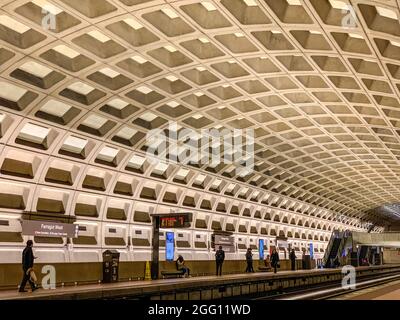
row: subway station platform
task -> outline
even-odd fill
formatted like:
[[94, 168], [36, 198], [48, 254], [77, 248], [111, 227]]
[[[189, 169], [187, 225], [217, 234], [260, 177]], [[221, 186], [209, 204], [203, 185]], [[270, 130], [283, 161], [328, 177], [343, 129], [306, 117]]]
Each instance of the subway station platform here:
[[[107, 284], [98, 284], [62, 287], [51, 290], [40, 289], [34, 292], [19, 293], [15, 290], [0, 291], [0, 300], [70, 300], [127, 298], [132, 299], [171, 300], [205, 300], [227, 298], [235, 298], [264, 293], [281, 288], [292, 288], [322, 284], [341, 280], [343, 276], [340, 269], [314, 269], [312, 270], [284, 271], [276, 273], [268, 272], [260, 272], [248, 274], [241, 274], [217, 276], [211, 276], [143, 281], [120, 282]], [[384, 266], [362, 267], [356, 268], [357, 276], [382, 276], [399, 273], [400, 265], [386, 265]]]

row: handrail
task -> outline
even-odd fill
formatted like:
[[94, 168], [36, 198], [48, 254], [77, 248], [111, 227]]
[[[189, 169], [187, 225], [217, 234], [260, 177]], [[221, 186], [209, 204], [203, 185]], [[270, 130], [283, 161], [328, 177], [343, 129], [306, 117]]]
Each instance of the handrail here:
[[338, 233], [337, 234], [337, 230], [333, 230], [332, 233], [331, 237], [326, 248], [323, 259], [322, 260], [323, 266], [326, 266], [330, 253], [331, 250], [335, 239]]

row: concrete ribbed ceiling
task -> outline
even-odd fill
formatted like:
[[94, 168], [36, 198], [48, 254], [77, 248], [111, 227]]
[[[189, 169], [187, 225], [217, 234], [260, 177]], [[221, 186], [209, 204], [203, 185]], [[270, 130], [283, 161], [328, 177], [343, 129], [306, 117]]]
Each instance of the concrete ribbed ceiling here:
[[[389, 218], [367, 213], [371, 209], [383, 204], [397, 202], [400, 197], [400, 110], [400, 44], [399, 3], [395, 1], [267, 0], [177, 1], [107, 0], [0, 0], [0, 145], [2, 165], [1, 180], [24, 180], [24, 173], [15, 169], [15, 160], [28, 164], [32, 183], [55, 186], [45, 175], [51, 165], [50, 159], [64, 159], [70, 166], [68, 172], [88, 164], [106, 167], [112, 153], [110, 177], [102, 177], [114, 181], [113, 172], [124, 171], [132, 151], [139, 155], [146, 151], [146, 133], [151, 129], [168, 127], [168, 121], [177, 121], [180, 126], [198, 130], [210, 128], [255, 129], [255, 171], [245, 176], [237, 175], [229, 165], [190, 167], [185, 184], [192, 185], [197, 175], [205, 175], [210, 183], [202, 186], [208, 190], [212, 181], [220, 177], [226, 184], [235, 183], [242, 188], [251, 187], [262, 195], [279, 195], [301, 205], [324, 210], [381, 224]], [[54, 28], [43, 28], [43, 9], [55, 15]], [[163, 177], [173, 182], [180, 168], [172, 164]], [[148, 166], [140, 173], [150, 177], [155, 168]], [[349, 4], [354, 10], [355, 20], [346, 12]], [[87, 142], [71, 141], [70, 134]], [[103, 150], [102, 162], [96, 161]]]

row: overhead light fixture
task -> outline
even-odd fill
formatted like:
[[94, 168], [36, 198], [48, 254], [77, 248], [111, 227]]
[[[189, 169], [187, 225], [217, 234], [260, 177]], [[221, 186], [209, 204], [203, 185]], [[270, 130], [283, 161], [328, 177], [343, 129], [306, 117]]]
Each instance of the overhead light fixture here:
[[379, 15], [390, 19], [397, 20], [398, 20], [398, 18], [396, 12], [392, 10], [385, 8], [376, 6], [376, 9]]

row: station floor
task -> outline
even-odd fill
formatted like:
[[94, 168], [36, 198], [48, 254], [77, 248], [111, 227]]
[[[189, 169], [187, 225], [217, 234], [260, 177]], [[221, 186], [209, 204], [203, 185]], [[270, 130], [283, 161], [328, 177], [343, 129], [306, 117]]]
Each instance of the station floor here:
[[[41, 288], [32, 293], [28, 284], [25, 289], [29, 291], [24, 293], [19, 293], [17, 289], [13, 290], [0, 290], [0, 300], [48, 299], [52, 300], [65, 299], [63, 300], [84, 299], [98, 299], [111, 298], [116, 295], [121, 296], [121, 294], [133, 295], [158, 292], [167, 290], [182, 289], [200, 286], [229, 284], [243, 282], [243, 279], [255, 281], [279, 279], [298, 277], [300, 278], [307, 275], [311, 276], [320, 273], [328, 274], [340, 272], [338, 269], [314, 269], [310, 270], [281, 271], [276, 274], [272, 272], [261, 272], [224, 275], [219, 277], [215, 276], [207, 276], [184, 278], [161, 279], [157, 280], [141, 281], [133, 281], [104, 284], [95, 284], [71, 286], [60, 287], [46, 290]], [[389, 283], [361, 290], [343, 295], [334, 299], [345, 300], [400, 300], [400, 279]], [[356, 269], [369, 269], [369, 267], [359, 267]]]
[[[237, 281], [243, 279], [264, 278], [278, 278], [288, 276], [295, 274], [299, 276], [307, 274], [321, 272], [320, 268], [310, 270], [282, 271], [275, 274], [272, 272], [263, 272], [236, 274], [218, 276], [207, 276], [183, 278], [164, 279], [145, 281], [137, 281], [121, 282], [105, 284], [96, 284], [72, 286], [58, 287], [56, 289], [46, 290], [41, 288], [32, 293], [28, 283], [25, 289], [29, 291], [21, 294], [17, 290], [8, 290], [0, 291], [0, 300], [39, 299], [55, 299], [64, 298], [72, 299], [78, 295], [82, 298], [89, 298], [99, 296], [101, 292], [106, 293], [110, 293], [125, 289], [140, 290], [146, 289], [149, 290], [156, 287], [163, 287], [170, 286], [171, 289], [178, 287], [184, 286], [188, 287], [192, 284], [200, 283], [217, 282], [225, 283], [226, 282]], [[327, 270], [326, 268], [325, 272], [335, 272], [335, 270]]]

